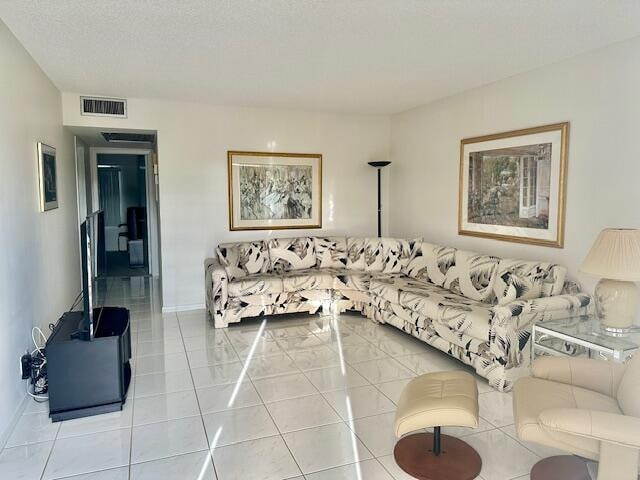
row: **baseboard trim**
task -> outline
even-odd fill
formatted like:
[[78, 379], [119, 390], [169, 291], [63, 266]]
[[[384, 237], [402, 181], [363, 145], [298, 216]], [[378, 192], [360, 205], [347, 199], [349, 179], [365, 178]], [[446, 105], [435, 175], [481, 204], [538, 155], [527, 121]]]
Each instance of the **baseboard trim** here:
[[207, 306], [204, 303], [200, 304], [181, 305], [169, 306], [162, 306], [162, 313], [172, 313], [184, 311], [200, 310], [204, 310]]

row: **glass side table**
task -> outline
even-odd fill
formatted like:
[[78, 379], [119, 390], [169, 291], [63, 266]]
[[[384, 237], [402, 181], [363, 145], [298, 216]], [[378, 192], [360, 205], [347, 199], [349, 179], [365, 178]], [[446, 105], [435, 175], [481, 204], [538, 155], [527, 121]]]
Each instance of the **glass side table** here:
[[631, 333], [623, 337], [612, 336], [603, 330], [599, 321], [595, 316], [585, 315], [556, 320], [552, 320], [535, 324], [532, 329], [531, 354], [532, 360], [541, 355], [560, 355], [567, 356], [586, 355], [590, 358], [610, 359], [621, 363], [640, 348], [640, 333]]

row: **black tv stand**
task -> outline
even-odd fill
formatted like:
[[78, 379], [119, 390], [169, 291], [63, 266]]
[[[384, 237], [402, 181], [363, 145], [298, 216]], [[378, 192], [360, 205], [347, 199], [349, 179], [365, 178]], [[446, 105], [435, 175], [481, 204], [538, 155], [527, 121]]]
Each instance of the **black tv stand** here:
[[83, 312], [67, 312], [62, 316], [48, 340], [45, 349], [48, 380], [50, 417], [54, 422], [121, 410], [126, 400], [127, 392], [131, 378], [131, 370], [129, 362], [131, 355], [129, 312], [126, 308], [112, 307], [102, 307], [94, 309], [94, 320], [100, 318], [92, 341], [76, 337], [82, 337]]

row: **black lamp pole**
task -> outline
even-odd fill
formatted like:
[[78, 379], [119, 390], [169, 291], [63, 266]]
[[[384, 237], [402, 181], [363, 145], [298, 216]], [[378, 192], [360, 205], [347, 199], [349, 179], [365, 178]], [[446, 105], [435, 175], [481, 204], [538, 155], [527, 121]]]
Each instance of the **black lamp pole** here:
[[391, 163], [390, 161], [372, 161], [367, 163], [377, 169], [377, 205], [378, 237], [381, 237], [381, 216], [382, 212], [381, 197], [381, 169]]

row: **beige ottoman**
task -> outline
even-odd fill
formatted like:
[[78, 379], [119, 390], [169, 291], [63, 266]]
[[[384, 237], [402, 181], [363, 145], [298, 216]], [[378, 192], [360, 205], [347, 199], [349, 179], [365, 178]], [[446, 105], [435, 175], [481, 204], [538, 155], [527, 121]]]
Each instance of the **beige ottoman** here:
[[[471, 446], [459, 439], [446, 435], [441, 435], [440, 428], [444, 426], [453, 426], [478, 428], [478, 396], [477, 385], [473, 375], [463, 371], [449, 371], [425, 374], [410, 381], [401, 394], [396, 414], [394, 428], [396, 437], [400, 439], [395, 446], [394, 454], [397, 464], [407, 473], [415, 478], [427, 480], [471, 480], [477, 477], [480, 472], [482, 463], [478, 454]], [[434, 433], [420, 433], [404, 436], [409, 433], [425, 429], [434, 427]]]

